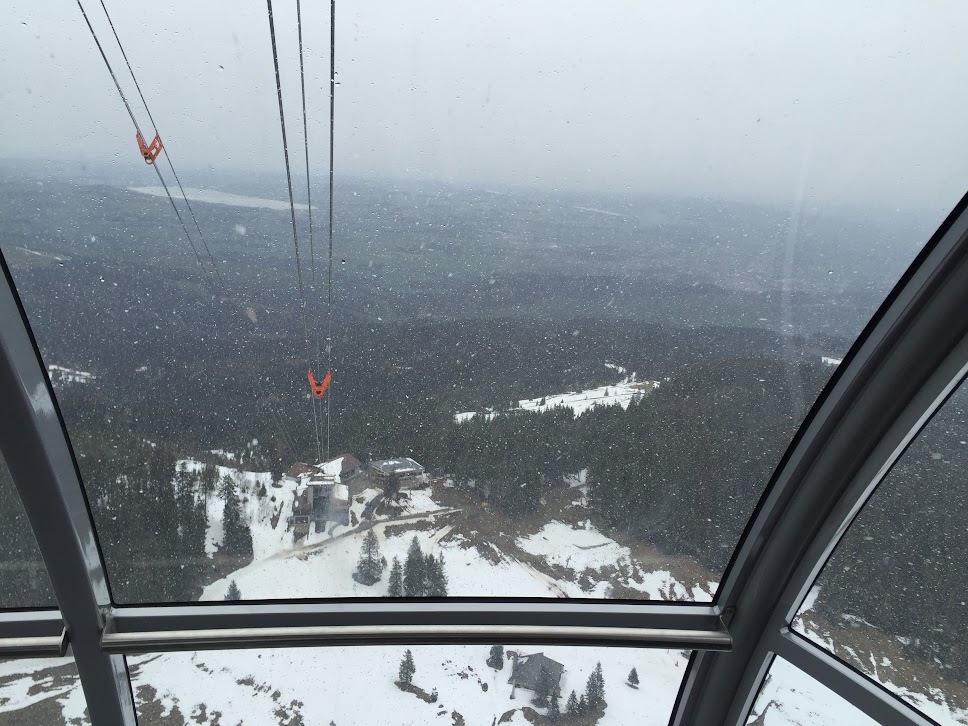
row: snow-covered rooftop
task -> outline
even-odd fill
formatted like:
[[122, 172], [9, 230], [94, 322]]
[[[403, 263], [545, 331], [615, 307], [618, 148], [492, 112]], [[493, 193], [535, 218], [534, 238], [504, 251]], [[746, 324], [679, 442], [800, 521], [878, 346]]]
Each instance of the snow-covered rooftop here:
[[372, 467], [386, 474], [396, 473], [403, 474], [412, 472], [421, 473], [424, 469], [418, 462], [408, 457], [404, 458], [381, 460], [371, 462]]

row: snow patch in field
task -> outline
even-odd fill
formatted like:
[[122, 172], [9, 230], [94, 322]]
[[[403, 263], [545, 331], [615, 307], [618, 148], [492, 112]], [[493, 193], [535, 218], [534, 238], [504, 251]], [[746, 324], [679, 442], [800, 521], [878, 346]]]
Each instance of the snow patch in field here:
[[[229, 193], [213, 190], [206, 190], [186, 187], [183, 191], [188, 199], [193, 201], [230, 206], [264, 209], [279, 211], [290, 211], [290, 205], [289, 201], [275, 200]], [[152, 196], [167, 197], [167, 192], [163, 187], [148, 186], [127, 188], [129, 191]], [[309, 206], [295, 202], [295, 210], [306, 210]]]
[[58, 699], [64, 711], [76, 712], [76, 707], [71, 706], [71, 690], [80, 691], [78, 681], [68, 678], [55, 677], [46, 670], [54, 668], [62, 669], [66, 666], [71, 666], [70, 673], [76, 673], [72, 657], [55, 658], [0, 659], [0, 713], [15, 712], [51, 698]]
[[576, 418], [596, 406], [620, 406], [626, 409], [636, 397], [649, 393], [661, 385], [662, 381], [637, 381], [634, 373], [618, 383], [584, 390], [546, 396], [538, 398], [519, 400], [516, 406], [506, 411], [498, 411], [491, 409], [481, 412], [470, 411], [457, 413], [454, 418], [457, 423], [463, 423], [477, 416], [482, 416], [489, 420], [498, 415], [522, 411], [541, 412], [559, 408], [570, 409]]
[[84, 384], [89, 383], [96, 379], [96, 376], [89, 372], [77, 370], [54, 364], [49, 364], [47, 367], [49, 379], [54, 387], [62, 387], [73, 384]]
[[783, 659], [776, 657], [750, 715], [748, 723], [756, 720], [764, 726], [809, 726], [825, 724], [850, 724], [854, 726], [877, 726], [875, 722], [858, 709]]
[[543, 558], [551, 564], [571, 569], [579, 573], [588, 570], [598, 570], [605, 567], [616, 567], [623, 563], [631, 566], [631, 551], [604, 535], [588, 522], [581, 528], [575, 528], [554, 519], [535, 534], [515, 540], [516, 545], [526, 552]]

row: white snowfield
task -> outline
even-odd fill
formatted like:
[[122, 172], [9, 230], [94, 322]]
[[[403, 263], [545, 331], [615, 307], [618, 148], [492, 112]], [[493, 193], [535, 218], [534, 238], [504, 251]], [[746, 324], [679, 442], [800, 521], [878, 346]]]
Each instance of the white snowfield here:
[[95, 375], [89, 372], [77, 370], [54, 364], [47, 365], [49, 379], [54, 387], [61, 387], [76, 383], [82, 384], [89, 383], [97, 378]]
[[773, 663], [746, 723], [755, 723], [761, 726], [811, 726], [815, 724], [862, 726], [877, 726], [876, 722], [845, 700], [818, 682], [809, 678], [794, 666], [777, 656]]
[[[475, 416], [483, 416], [488, 420], [505, 413], [524, 411], [541, 412], [558, 408], [571, 409], [576, 418], [596, 406], [620, 406], [626, 409], [636, 397], [647, 394], [661, 385], [662, 381], [638, 381], [634, 373], [615, 384], [577, 391], [551, 395], [539, 398], [519, 400], [516, 406], [505, 411], [498, 411], [491, 409], [481, 412], [472, 411], [457, 413], [454, 420], [458, 423], [466, 422]], [[624, 373], [625, 369], [607, 363], [608, 368], [617, 369], [619, 373]]]
[[[231, 206], [264, 209], [289, 212], [290, 208], [289, 202], [235, 194], [213, 190], [209, 190], [185, 187], [184, 191], [187, 198], [192, 201]], [[164, 187], [146, 186], [144, 187], [129, 187], [128, 191], [154, 196], [167, 197]], [[309, 206], [299, 203], [295, 203], [296, 210], [306, 210]], [[242, 227], [242, 234], [246, 230]]]
[[558, 521], [551, 521], [536, 534], [516, 540], [516, 544], [527, 553], [541, 556], [550, 563], [581, 572], [588, 570], [596, 570], [621, 563], [631, 566], [631, 553], [629, 549], [620, 545], [601, 533], [587, 521], [583, 528], [577, 529]]
[[[512, 711], [507, 723], [523, 726], [529, 723], [519, 709], [528, 705], [544, 714], [547, 710], [531, 705], [532, 692], [519, 688], [512, 701], [509, 680], [512, 665], [508, 661], [499, 672], [486, 665], [489, 646], [412, 646], [416, 672], [412, 683], [428, 694], [437, 689], [437, 703], [429, 703], [394, 686], [405, 647], [320, 648], [184, 653], [129, 658], [135, 696], [145, 684], [153, 688], [166, 716], [176, 708], [188, 723], [210, 723], [217, 712], [220, 724], [270, 725], [287, 724], [358, 726], [419, 726], [458, 723], [453, 714], [460, 714], [466, 726], [490, 726]], [[540, 647], [520, 649], [521, 653], [541, 652], [566, 666], [560, 683], [564, 702], [572, 689], [580, 694], [597, 662], [601, 661], [608, 706], [600, 726], [626, 726], [631, 723], [666, 725], [689, 657], [684, 652], [659, 650]], [[638, 690], [624, 683], [633, 666], [641, 677]]]

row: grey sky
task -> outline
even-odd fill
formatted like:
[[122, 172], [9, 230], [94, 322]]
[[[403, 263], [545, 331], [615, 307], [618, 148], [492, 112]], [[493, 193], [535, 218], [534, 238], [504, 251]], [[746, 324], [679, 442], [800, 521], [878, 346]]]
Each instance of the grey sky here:
[[[568, 189], [632, 190], [714, 196], [789, 204], [802, 196], [806, 207], [845, 204], [944, 213], [968, 188], [968, 146], [962, 142], [968, 80], [968, 4], [961, 2], [689, 3], [425, 0], [342, 1], [337, 8], [337, 162], [339, 170], [359, 174], [408, 175]], [[264, 0], [164, 0], [152, 3], [106, 1], [176, 162], [183, 167], [280, 169], [282, 156]], [[63, 156], [141, 166], [129, 122], [73, 0], [38, 2], [15, 0], [0, 28], [0, 156]], [[304, 0], [312, 156], [319, 173], [327, 162], [329, 2]], [[302, 155], [294, 0], [275, 0], [290, 145], [299, 172]], [[125, 88], [135, 94], [97, 0], [83, 0]]]

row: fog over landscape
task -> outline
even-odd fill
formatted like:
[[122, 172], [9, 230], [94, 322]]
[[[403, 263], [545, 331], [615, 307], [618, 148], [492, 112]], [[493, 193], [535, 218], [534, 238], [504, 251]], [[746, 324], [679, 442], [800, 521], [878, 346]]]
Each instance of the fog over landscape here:
[[[292, 185], [287, 183], [265, 2], [106, 3], [184, 188], [185, 200], [164, 159], [145, 165], [132, 125], [77, 4], [12, 1], [0, 39], [0, 250], [23, 303], [71, 438], [116, 604], [333, 598], [512, 597], [710, 603], [756, 505], [797, 430], [869, 321], [968, 186], [968, 149], [962, 144], [968, 7], [957, 3], [666, 4], [611, 0], [601, 3], [372, 2], [337, 6], [332, 268], [329, 264], [329, 4], [302, 4], [308, 138], [304, 138], [295, 3], [273, 1]], [[666, 724], [691, 658], [689, 651], [492, 645], [324, 648], [154, 654], [126, 659], [141, 726], [364, 724]], [[964, 531], [968, 399], [959, 391], [894, 468], [802, 605], [794, 629], [942, 724], [968, 724]], [[84, 691], [70, 657], [0, 661], [0, 724], [86, 723]], [[0, 608], [54, 607], [56, 600], [11, 477], [0, 459]], [[794, 666], [776, 661], [749, 717], [758, 726], [861, 723], [859, 713]], [[99, 1], [81, 0], [146, 137], [155, 135]], [[333, 376], [319, 401], [307, 385], [307, 367], [314, 382]], [[311, 237], [305, 155], [313, 193]]]

